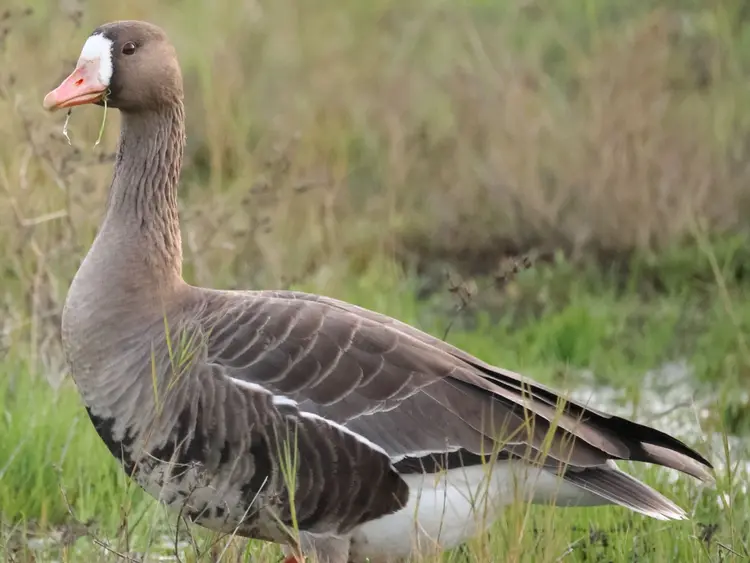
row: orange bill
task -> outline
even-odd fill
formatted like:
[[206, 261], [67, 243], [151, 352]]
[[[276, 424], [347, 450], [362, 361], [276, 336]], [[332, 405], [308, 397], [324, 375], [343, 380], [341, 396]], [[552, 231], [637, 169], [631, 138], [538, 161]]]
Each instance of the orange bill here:
[[49, 111], [97, 102], [103, 98], [108, 87], [102, 84], [98, 77], [98, 60], [80, 61], [76, 68], [60, 85], [45, 96], [42, 106]]

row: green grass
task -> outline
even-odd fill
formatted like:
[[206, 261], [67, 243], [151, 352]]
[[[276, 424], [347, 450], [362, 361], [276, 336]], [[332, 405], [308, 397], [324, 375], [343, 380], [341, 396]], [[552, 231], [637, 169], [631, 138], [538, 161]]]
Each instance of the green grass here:
[[[330, 276], [329, 282], [314, 280], [297, 288], [331, 294], [397, 317], [440, 336], [450, 321], [454, 321], [447, 339], [484, 359], [565, 389], [591, 383], [581, 372], [590, 368], [599, 383], [621, 389], [627, 404], [638, 405], [630, 414], [646, 421], [650, 405], [639, 403], [646, 372], [672, 360], [683, 360], [693, 368], [695, 396], [709, 400], [697, 413], [704, 436], [682, 435], [715, 460], [723, 459], [721, 435], [735, 441], [750, 435], [747, 407], [748, 358], [742, 344], [750, 324], [749, 287], [730, 283], [726, 294], [685, 284], [657, 297], [646, 298], [631, 290], [614, 291], [612, 281], [583, 272], [574, 277], [568, 263], [525, 270], [500, 291], [481, 286], [475, 300], [494, 298], [496, 307], [477, 313], [469, 308], [452, 320], [455, 297], [445, 290], [417, 300], [419, 282], [391, 266], [377, 266], [357, 277]], [[169, 552], [174, 542], [176, 515], [167, 513], [128, 482], [94, 432], [69, 380], [56, 392], [20, 355], [10, 351], [0, 366], [0, 404], [5, 408], [0, 423], [0, 502], [5, 528], [0, 548], [10, 539], [24, 546], [19, 535], [24, 526], [43, 536], [77, 529], [71, 522], [88, 522], [90, 535], [122, 553], [125, 540], [121, 527], [126, 523], [131, 551]], [[665, 471], [634, 466], [629, 468], [693, 513], [693, 521], [670, 523], [652, 521], [618, 508], [577, 509], [513, 506], [489, 534], [446, 556], [456, 563], [490, 561], [507, 551], [509, 561], [741, 561], [740, 553], [746, 553], [750, 518], [747, 468], [740, 463], [738, 475], [721, 467], [716, 486], [701, 488], [687, 477], [675, 480]], [[272, 557], [273, 549], [254, 542], [247, 548], [235, 540], [226, 560], [240, 560], [244, 557]], [[81, 537], [67, 553], [71, 562], [83, 551], [93, 558], [98, 548], [90, 537]], [[217, 554], [197, 556], [184, 528], [180, 536], [187, 544], [185, 557], [209, 561]], [[193, 530], [199, 551], [218, 538], [207, 532]], [[59, 542], [50, 539], [47, 556], [59, 548]], [[684, 415], [693, 411], [690, 402], [677, 410]], [[743, 454], [741, 450], [731, 453], [736, 464]], [[702, 439], [713, 436], [708, 452]], [[736, 321], [741, 327], [726, 329]]]

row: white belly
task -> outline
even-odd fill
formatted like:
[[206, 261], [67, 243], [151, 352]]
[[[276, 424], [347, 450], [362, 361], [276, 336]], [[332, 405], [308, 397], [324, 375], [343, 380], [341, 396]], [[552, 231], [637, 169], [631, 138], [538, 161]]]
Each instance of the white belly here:
[[366, 523], [358, 527], [352, 535], [351, 560], [357, 562], [371, 561], [377, 563], [434, 553], [457, 546], [483, 531], [495, 521], [504, 507], [516, 501], [533, 499], [537, 502], [580, 495], [580, 489], [560, 481], [556, 476], [515, 461], [498, 463], [493, 466], [478, 466], [456, 469], [433, 475], [403, 475], [410, 488], [408, 505], [399, 511]]

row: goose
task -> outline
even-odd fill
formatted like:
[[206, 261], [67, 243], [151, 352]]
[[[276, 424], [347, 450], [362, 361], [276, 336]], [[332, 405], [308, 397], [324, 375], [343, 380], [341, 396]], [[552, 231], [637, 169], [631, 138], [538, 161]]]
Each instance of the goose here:
[[631, 460], [670, 468], [704, 481], [712, 480], [712, 464], [688, 445], [658, 429], [591, 408], [529, 378], [493, 365], [396, 319], [331, 297], [287, 290], [225, 290], [196, 287], [183, 280], [177, 190], [186, 138], [182, 77], [175, 49], [162, 28], [143, 21], [115, 21], [98, 26], [86, 39], [73, 72], [45, 96], [42, 106], [49, 111], [89, 104], [118, 109], [121, 115], [121, 129], [106, 210], [101, 225], [69, 288], [62, 314], [62, 341], [66, 362], [94, 429], [128, 476], [148, 493], [203, 528], [280, 544], [287, 561], [317, 560], [322, 563], [392, 562], [451, 548], [488, 529], [514, 500], [569, 506], [617, 505], [655, 519], [687, 519], [686, 512], [660, 493], [618, 468], [616, 460]]

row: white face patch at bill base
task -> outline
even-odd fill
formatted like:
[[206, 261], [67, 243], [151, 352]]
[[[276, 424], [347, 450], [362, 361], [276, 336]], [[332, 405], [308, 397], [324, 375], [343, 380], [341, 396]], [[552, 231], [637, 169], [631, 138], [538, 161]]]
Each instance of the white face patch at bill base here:
[[112, 56], [112, 51], [113, 41], [100, 34], [94, 34], [87, 39], [82, 49], [79, 59], [79, 65], [84, 62], [93, 61], [98, 61], [98, 79], [103, 86], [109, 86], [112, 76], [113, 71]]

